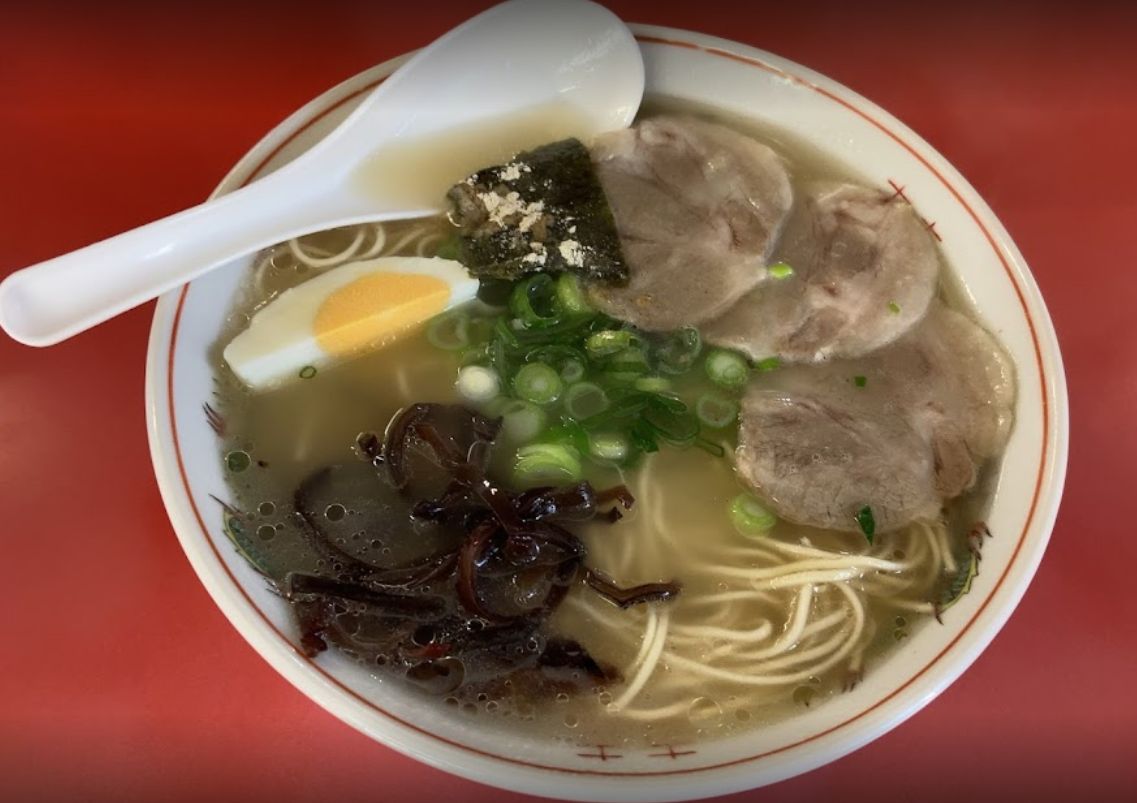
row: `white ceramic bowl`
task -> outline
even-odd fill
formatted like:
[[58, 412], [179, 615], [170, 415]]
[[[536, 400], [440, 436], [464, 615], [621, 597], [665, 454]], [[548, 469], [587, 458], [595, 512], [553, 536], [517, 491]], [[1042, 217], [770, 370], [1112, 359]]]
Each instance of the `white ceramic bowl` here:
[[[221, 510], [209, 497], [229, 498], [216, 442], [202, 409], [211, 396], [213, 367], [207, 358], [248, 260], [236, 262], [160, 299], [155, 316], [148, 353], [147, 403], [153, 464], [169, 515], [192, 566], [220, 608], [252, 646], [287, 679], [331, 713], [388, 746], [440, 768], [493, 785], [538, 794], [554, 793], [578, 799], [672, 800], [696, 798], [760, 786], [812, 769], [864, 745], [916, 713], [965, 670], [997, 633], [1018, 603], [1044, 552], [1058, 507], [1066, 463], [1068, 424], [1064, 375], [1053, 328], [1035, 283], [1007, 232], [969, 184], [929, 145], [882, 109], [821, 75], [758, 49], [686, 31], [636, 26], [646, 65], [648, 93], [708, 103], [732, 114], [776, 124], [857, 168], [888, 192], [903, 192], [937, 235], [982, 318], [1011, 352], [1017, 367], [1019, 388], [1015, 423], [988, 522], [996, 536], [984, 548], [984, 571], [972, 591], [948, 613], [945, 626], [923, 627], [856, 689], [779, 725], [691, 748], [677, 757], [660, 750], [620, 750], [618, 759], [601, 751], [520, 740], [485, 726], [423, 710], [391, 687], [331, 652], [311, 661], [299, 653], [287, 608], [233, 549], [222, 530]], [[276, 168], [308, 148], [350, 112], [366, 92], [403, 61], [396, 58], [335, 87], [286, 119], [247, 154], [218, 187], [217, 193], [228, 192]]]

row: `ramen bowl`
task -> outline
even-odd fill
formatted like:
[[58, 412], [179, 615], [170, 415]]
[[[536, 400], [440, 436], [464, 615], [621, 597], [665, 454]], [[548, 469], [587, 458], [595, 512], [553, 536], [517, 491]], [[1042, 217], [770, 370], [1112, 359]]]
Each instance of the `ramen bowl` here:
[[[462, 777], [513, 790], [591, 800], [674, 800], [698, 798], [761, 786], [818, 767], [860, 747], [902, 723], [939, 694], [973, 662], [1012, 614], [1041, 560], [1055, 518], [1065, 473], [1068, 427], [1064, 376], [1054, 331], [1039, 291], [1017, 248], [987, 205], [941, 155], [887, 112], [826, 77], [764, 51], [696, 33], [648, 26], [633, 26], [645, 59], [648, 97], [697, 104], [737, 119], [779, 129], [859, 170], [867, 182], [908, 199], [937, 240], [983, 324], [998, 337], [1016, 363], [1018, 386], [1014, 428], [998, 473], [986, 523], [997, 536], [984, 546], [982, 576], [939, 624], [917, 629], [854, 689], [764, 728], [684, 746], [620, 747], [535, 740], [430, 706], [333, 650], [306, 658], [287, 605], [234, 549], [225, 532], [221, 501], [230, 498], [209, 405], [216, 367], [211, 352], [252, 258], [239, 260], [161, 298], [155, 314], [148, 351], [147, 402], [152, 459], [162, 495], [179, 540], [202, 583], [237, 630], [278, 672], [330, 713], [388, 747]], [[279, 167], [309, 148], [350, 113], [366, 94], [404, 61], [404, 56], [373, 68], [326, 92], [278, 125], [235, 166], [215, 192], [227, 193]]]

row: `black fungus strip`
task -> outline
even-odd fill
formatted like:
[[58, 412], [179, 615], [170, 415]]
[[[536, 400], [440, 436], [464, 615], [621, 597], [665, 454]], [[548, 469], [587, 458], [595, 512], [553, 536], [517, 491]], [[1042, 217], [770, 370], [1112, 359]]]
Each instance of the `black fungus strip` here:
[[402, 491], [406, 489], [408, 479], [406, 466], [408, 442], [412, 434], [414, 425], [428, 413], [430, 406], [423, 404], [414, 404], [404, 409], [392, 419], [386, 431], [382, 455], [383, 461], [387, 466], [390, 479], [396, 489]]
[[371, 589], [360, 585], [307, 574], [292, 573], [288, 577], [286, 584], [286, 597], [291, 600], [298, 595], [314, 595], [334, 597], [380, 608], [385, 615], [402, 616], [442, 615], [446, 609], [444, 601], [437, 597], [414, 594], [398, 594]]
[[587, 584], [600, 595], [619, 607], [624, 608], [643, 603], [668, 600], [678, 595], [680, 591], [679, 583], [673, 582], [649, 583], [621, 589], [608, 575], [595, 569], [588, 569], [585, 578]]
[[595, 491], [589, 482], [584, 481], [567, 489], [546, 487], [534, 488], [520, 494], [515, 505], [520, 516], [527, 520], [553, 519], [567, 521], [585, 521], [597, 516], [599, 507], [616, 502], [626, 510], [632, 508], [635, 498], [624, 484], [600, 491]]
[[[407, 502], [408, 519], [428, 523], [453, 537], [453, 547], [400, 567], [378, 568], [345, 551], [331, 536], [313, 505], [314, 491], [330, 479], [330, 468], [312, 474], [293, 494], [301, 532], [316, 557], [323, 558], [336, 578], [300, 573], [289, 574], [283, 592], [297, 610], [302, 636], [301, 647], [313, 655], [334, 642], [352, 655], [398, 668], [432, 686], [464, 677], [444, 673], [433, 662], [483, 654], [504, 673], [564, 669], [581, 670], [594, 682], [606, 682], [616, 677], [575, 642], [549, 642], [538, 653], [541, 626], [580, 579], [586, 554], [583, 542], [561, 524], [601, 517], [613, 522], [636, 501], [624, 485], [597, 491], [587, 481], [566, 488], [547, 487], [516, 493], [499, 486], [487, 474], [492, 446], [502, 423], [458, 405], [422, 404], [408, 406], [393, 418], [382, 437], [365, 433], [355, 441], [358, 451]], [[623, 589], [601, 572], [586, 570], [587, 585], [620, 607], [673, 597], [680, 590], [675, 583], [658, 583]], [[436, 498], [418, 498], [419, 487], [432, 485], [445, 488]], [[519, 588], [532, 591], [529, 600], [512, 602]], [[408, 522], [405, 538], [417, 538], [420, 530]]]
[[366, 577], [365, 584], [372, 588], [396, 590], [413, 590], [450, 577], [456, 569], [458, 560], [458, 552], [455, 550], [434, 555], [403, 567], [375, 571]]
[[361, 582], [363, 577], [375, 570], [373, 567], [338, 547], [322, 528], [309, 502], [309, 497], [313, 488], [326, 481], [333, 469], [329, 466], [316, 471], [304, 480], [293, 494], [293, 503], [295, 514], [300, 525], [299, 531], [306, 544], [320, 557], [329, 562], [343, 567], [340, 573], [353, 582]]
[[492, 520], [486, 520], [469, 534], [459, 553], [457, 588], [458, 598], [463, 607], [471, 614], [491, 622], [508, 622], [512, 617], [501, 616], [484, 605], [479, 595], [477, 587], [477, 578], [479, 565], [488, 551], [492, 540], [499, 531], [497, 523]]

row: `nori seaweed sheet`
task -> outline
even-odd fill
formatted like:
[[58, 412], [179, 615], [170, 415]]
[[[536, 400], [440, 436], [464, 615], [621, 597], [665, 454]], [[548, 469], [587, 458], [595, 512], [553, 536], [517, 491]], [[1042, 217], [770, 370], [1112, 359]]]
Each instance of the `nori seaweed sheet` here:
[[450, 218], [460, 228], [458, 258], [474, 276], [481, 278], [515, 279], [528, 273], [571, 271], [586, 279], [612, 284], [625, 284], [629, 278], [613, 216], [585, 146], [576, 138], [559, 141], [520, 154], [508, 164], [481, 169], [447, 192], [452, 205]]

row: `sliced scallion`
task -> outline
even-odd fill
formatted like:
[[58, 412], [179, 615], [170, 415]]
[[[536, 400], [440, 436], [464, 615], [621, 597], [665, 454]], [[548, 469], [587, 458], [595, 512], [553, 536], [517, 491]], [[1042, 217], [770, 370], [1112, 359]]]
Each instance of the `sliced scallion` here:
[[[698, 435], [699, 429], [699, 422], [694, 414], [684, 408], [681, 412], [669, 405], [658, 403], [654, 401], [644, 408], [642, 416], [660, 438], [675, 445], [687, 445], [693, 442]], [[654, 397], [659, 400], [665, 397]]]
[[768, 271], [771, 277], [779, 280], [788, 278], [794, 275], [794, 270], [792, 266], [785, 262], [776, 262], [768, 267]]
[[625, 375], [631, 375], [633, 379], [647, 373], [649, 369], [647, 357], [643, 350], [636, 346], [631, 346], [621, 350], [610, 356], [605, 365], [606, 374]]
[[566, 413], [572, 418], [578, 421], [582, 421], [604, 412], [610, 407], [610, 401], [605, 391], [596, 384], [589, 382], [579, 382], [569, 386], [564, 394], [563, 403]]
[[585, 340], [585, 347], [590, 357], [596, 358], [610, 356], [630, 347], [635, 344], [636, 338], [633, 332], [626, 330], [602, 330], [591, 335]]
[[508, 442], [515, 444], [525, 444], [535, 439], [545, 427], [547, 420], [545, 412], [538, 406], [522, 400], [508, 400], [501, 408], [499, 414], [502, 418], [502, 438]]
[[570, 315], [580, 315], [592, 313], [593, 309], [586, 299], [579, 277], [574, 274], [566, 272], [558, 276], [555, 283], [555, 292], [557, 303], [563, 312]]
[[760, 372], [768, 372], [773, 371], [781, 367], [781, 359], [775, 356], [766, 358], [757, 362], [755, 368]]
[[568, 447], [576, 453], [583, 453], [587, 451], [588, 445], [588, 435], [583, 426], [579, 423], [570, 419], [562, 419], [560, 422], [546, 429], [542, 434], [541, 442], [547, 444], [554, 444]]
[[729, 426], [736, 421], [739, 411], [739, 405], [735, 400], [716, 393], [706, 393], [698, 399], [695, 410], [699, 421], [709, 427], [719, 429]]
[[633, 423], [629, 434], [632, 444], [639, 452], [646, 453], [652, 453], [658, 451], [659, 447], [656, 433], [653, 427], [641, 418], [636, 418]]
[[707, 375], [714, 383], [726, 388], [735, 389], [741, 388], [747, 381], [749, 373], [749, 368], [744, 357], [736, 352], [720, 349], [714, 349], [707, 354], [704, 365]]
[[478, 343], [475, 345], [471, 345], [462, 349], [459, 354], [459, 362], [462, 366], [482, 364], [492, 361], [491, 343]]
[[731, 501], [729, 511], [732, 522], [738, 532], [745, 535], [760, 535], [769, 532], [777, 522], [776, 516], [761, 505], [755, 497], [748, 493], [744, 493], [737, 496]]
[[702, 437], [698, 437], [693, 444], [699, 448], [715, 457], [723, 458], [726, 450], [719, 444]]
[[661, 371], [672, 375], [682, 374], [689, 370], [694, 364], [702, 350], [702, 341], [697, 329], [689, 326], [666, 335], [654, 348], [654, 354]]
[[636, 390], [652, 393], [659, 393], [671, 391], [672, 384], [670, 380], [665, 377], [654, 375], [638, 377], [633, 384]]
[[589, 436], [588, 445], [590, 454], [596, 459], [608, 462], [619, 463], [624, 461], [628, 458], [630, 451], [629, 439], [625, 435], [618, 433], [594, 433]]
[[455, 260], [458, 258], [460, 251], [460, 243], [458, 235], [454, 235], [446, 238], [439, 244], [433, 256], [444, 259]]
[[527, 356], [527, 361], [537, 361], [545, 363], [557, 370], [563, 380], [567, 383], [579, 381], [585, 373], [586, 358], [582, 351], [572, 346], [560, 344], [539, 347], [530, 351]]
[[572, 383], [579, 382], [583, 377], [585, 373], [585, 366], [583, 361], [574, 359], [567, 360], [560, 366], [560, 374], [562, 379], [567, 383]]
[[427, 329], [426, 336], [429, 343], [437, 348], [448, 351], [457, 351], [470, 345], [470, 317], [463, 311], [459, 310], [454, 312], [436, 316]]
[[537, 443], [524, 446], [518, 449], [514, 467], [514, 478], [517, 483], [524, 486], [530, 486], [542, 484], [561, 484], [579, 481], [584, 473], [579, 455], [573, 447], [560, 444]]
[[524, 329], [542, 328], [562, 322], [555, 308], [554, 295], [554, 281], [550, 275], [543, 273], [538, 273], [516, 284], [509, 298], [509, 309]]
[[560, 397], [563, 387], [563, 383], [557, 371], [547, 364], [540, 362], [530, 362], [522, 366], [514, 377], [512, 383], [515, 394], [521, 399], [540, 405], [550, 404]]
[[859, 509], [855, 516], [856, 522], [870, 545], [873, 543], [876, 525], [874, 515], [871, 507], [866, 505]]
[[459, 370], [456, 382], [456, 389], [460, 397], [465, 401], [475, 405], [483, 404], [499, 395], [501, 388], [499, 376], [494, 370], [478, 365], [468, 365]]

